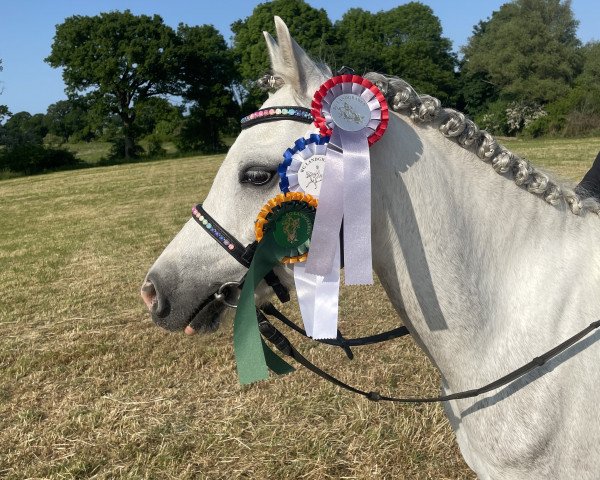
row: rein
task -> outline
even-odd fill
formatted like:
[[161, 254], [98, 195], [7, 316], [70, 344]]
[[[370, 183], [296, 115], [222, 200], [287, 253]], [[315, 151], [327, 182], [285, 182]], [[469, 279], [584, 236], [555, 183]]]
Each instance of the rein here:
[[[582, 339], [596, 329], [600, 328], [600, 320], [593, 322], [585, 328], [568, 339], [522, 366], [502, 377], [481, 387], [443, 396], [431, 397], [395, 397], [383, 395], [376, 391], [365, 391], [347, 384], [313, 364], [296, 349], [286, 336], [282, 333], [268, 320], [267, 316], [273, 317], [306, 338], [310, 338], [303, 329], [289, 319], [274, 306], [268, 303], [256, 310], [261, 335], [272, 344], [284, 355], [293, 359], [320, 377], [344, 389], [363, 396], [372, 402], [385, 401], [401, 403], [432, 403], [476, 397], [506, 385], [520, 378], [554, 358]], [[257, 241], [245, 246], [219, 224], [198, 204], [192, 210], [192, 216], [197, 223], [234, 258], [245, 268], [249, 267], [258, 243]], [[286, 106], [262, 109], [247, 116], [242, 119], [242, 129], [261, 123], [278, 120], [290, 120], [311, 123], [310, 109]], [[346, 340], [338, 329], [336, 339], [321, 339], [315, 340], [321, 343], [342, 348], [350, 360], [354, 358], [351, 347], [373, 344], [408, 335], [410, 332], [404, 326], [378, 334]], [[266, 283], [271, 287], [281, 302], [284, 303], [290, 300], [289, 290], [281, 282], [272, 269], [265, 278]], [[224, 282], [214, 295], [215, 299], [232, 308], [237, 308], [234, 304], [227, 302], [226, 290], [233, 286], [239, 288], [243, 285], [245, 277], [239, 282]], [[213, 299], [210, 296], [202, 305], [206, 304]]]

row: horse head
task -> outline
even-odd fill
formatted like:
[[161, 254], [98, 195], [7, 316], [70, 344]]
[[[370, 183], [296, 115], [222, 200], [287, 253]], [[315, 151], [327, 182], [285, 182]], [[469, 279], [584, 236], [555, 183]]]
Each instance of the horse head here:
[[[190, 219], [157, 259], [147, 274], [140, 292], [156, 324], [172, 331], [185, 329], [188, 334], [198, 330], [215, 329], [225, 307], [223, 303], [214, 299], [214, 295], [225, 282], [237, 282], [244, 276], [246, 269], [218, 245], [194, 220]], [[225, 229], [246, 246], [254, 240], [254, 219], [267, 200], [279, 193], [277, 169], [283, 152], [297, 140], [316, 128], [291, 120], [282, 119], [278, 121], [258, 124], [242, 131], [230, 149], [217, 174], [203, 205], [204, 209]], [[279, 17], [275, 17], [277, 41], [264, 31], [270, 57], [273, 76], [281, 85], [260, 108], [282, 106], [309, 106], [314, 92], [330, 74], [329, 70], [314, 63], [292, 38], [286, 25]], [[290, 283], [290, 276], [282, 266], [278, 274], [283, 283]], [[258, 295], [267, 296], [268, 289], [264, 288]]]

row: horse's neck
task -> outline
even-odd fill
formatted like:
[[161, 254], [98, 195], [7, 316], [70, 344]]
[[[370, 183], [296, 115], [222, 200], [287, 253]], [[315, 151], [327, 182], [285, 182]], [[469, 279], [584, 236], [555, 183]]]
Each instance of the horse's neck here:
[[[583, 278], [596, 283], [596, 293], [600, 287], [600, 253], [595, 245], [600, 244], [600, 222], [597, 218], [581, 219], [560, 208], [553, 207], [494, 171], [470, 152], [446, 139], [432, 127], [415, 127], [403, 119], [394, 118], [383, 141], [373, 148], [373, 240], [375, 269], [393, 303], [451, 386], [465, 387], [456, 363], [477, 363], [496, 353], [503, 356], [514, 342], [522, 346], [528, 356], [533, 348], [525, 348], [531, 335], [546, 326], [556, 339], [554, 308], [567, 316], [576, 317], [581, 313], [565, 305], [565, 288], [580, 283]], [[588, 249], [588, 254], [581, 255], [582, 249]], [[600, 315], [600, 304], [594, 310]]]

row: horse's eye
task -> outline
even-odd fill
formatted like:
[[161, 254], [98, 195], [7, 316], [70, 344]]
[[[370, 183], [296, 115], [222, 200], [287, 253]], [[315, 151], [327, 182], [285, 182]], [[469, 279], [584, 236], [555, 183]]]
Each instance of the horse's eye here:
[[252, 167], [247, 170], [243, 172], [240, 180], [241, 183], [249, 183], [258, 186], [260, 186], [268, 184], [274, 176], [276, 172], [273, 170], [267, 170], [263, 167]]

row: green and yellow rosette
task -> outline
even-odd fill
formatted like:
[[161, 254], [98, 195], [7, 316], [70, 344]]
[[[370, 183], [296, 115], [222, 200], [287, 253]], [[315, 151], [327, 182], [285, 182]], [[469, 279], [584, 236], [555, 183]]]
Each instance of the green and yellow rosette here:
[[268, 378], [268, 369], [280, 374], [288, 373], [294, 369], [271, 350], [261, 338], [258, 326], [254, 293], [258, 285], [271, 270], [280, 263], [293, 263], [305, 261], [308, 253], [318, 200], [307, 194], [296, 192], [289, 192], [275, 197], [267, 202], [258, 215], [255, 225], [255, 232], [258, 243], [253, 259], [246, 276], [240, 297], [234, 321], [234, 349], [239, 380], [241, 384], [247, 384]]

